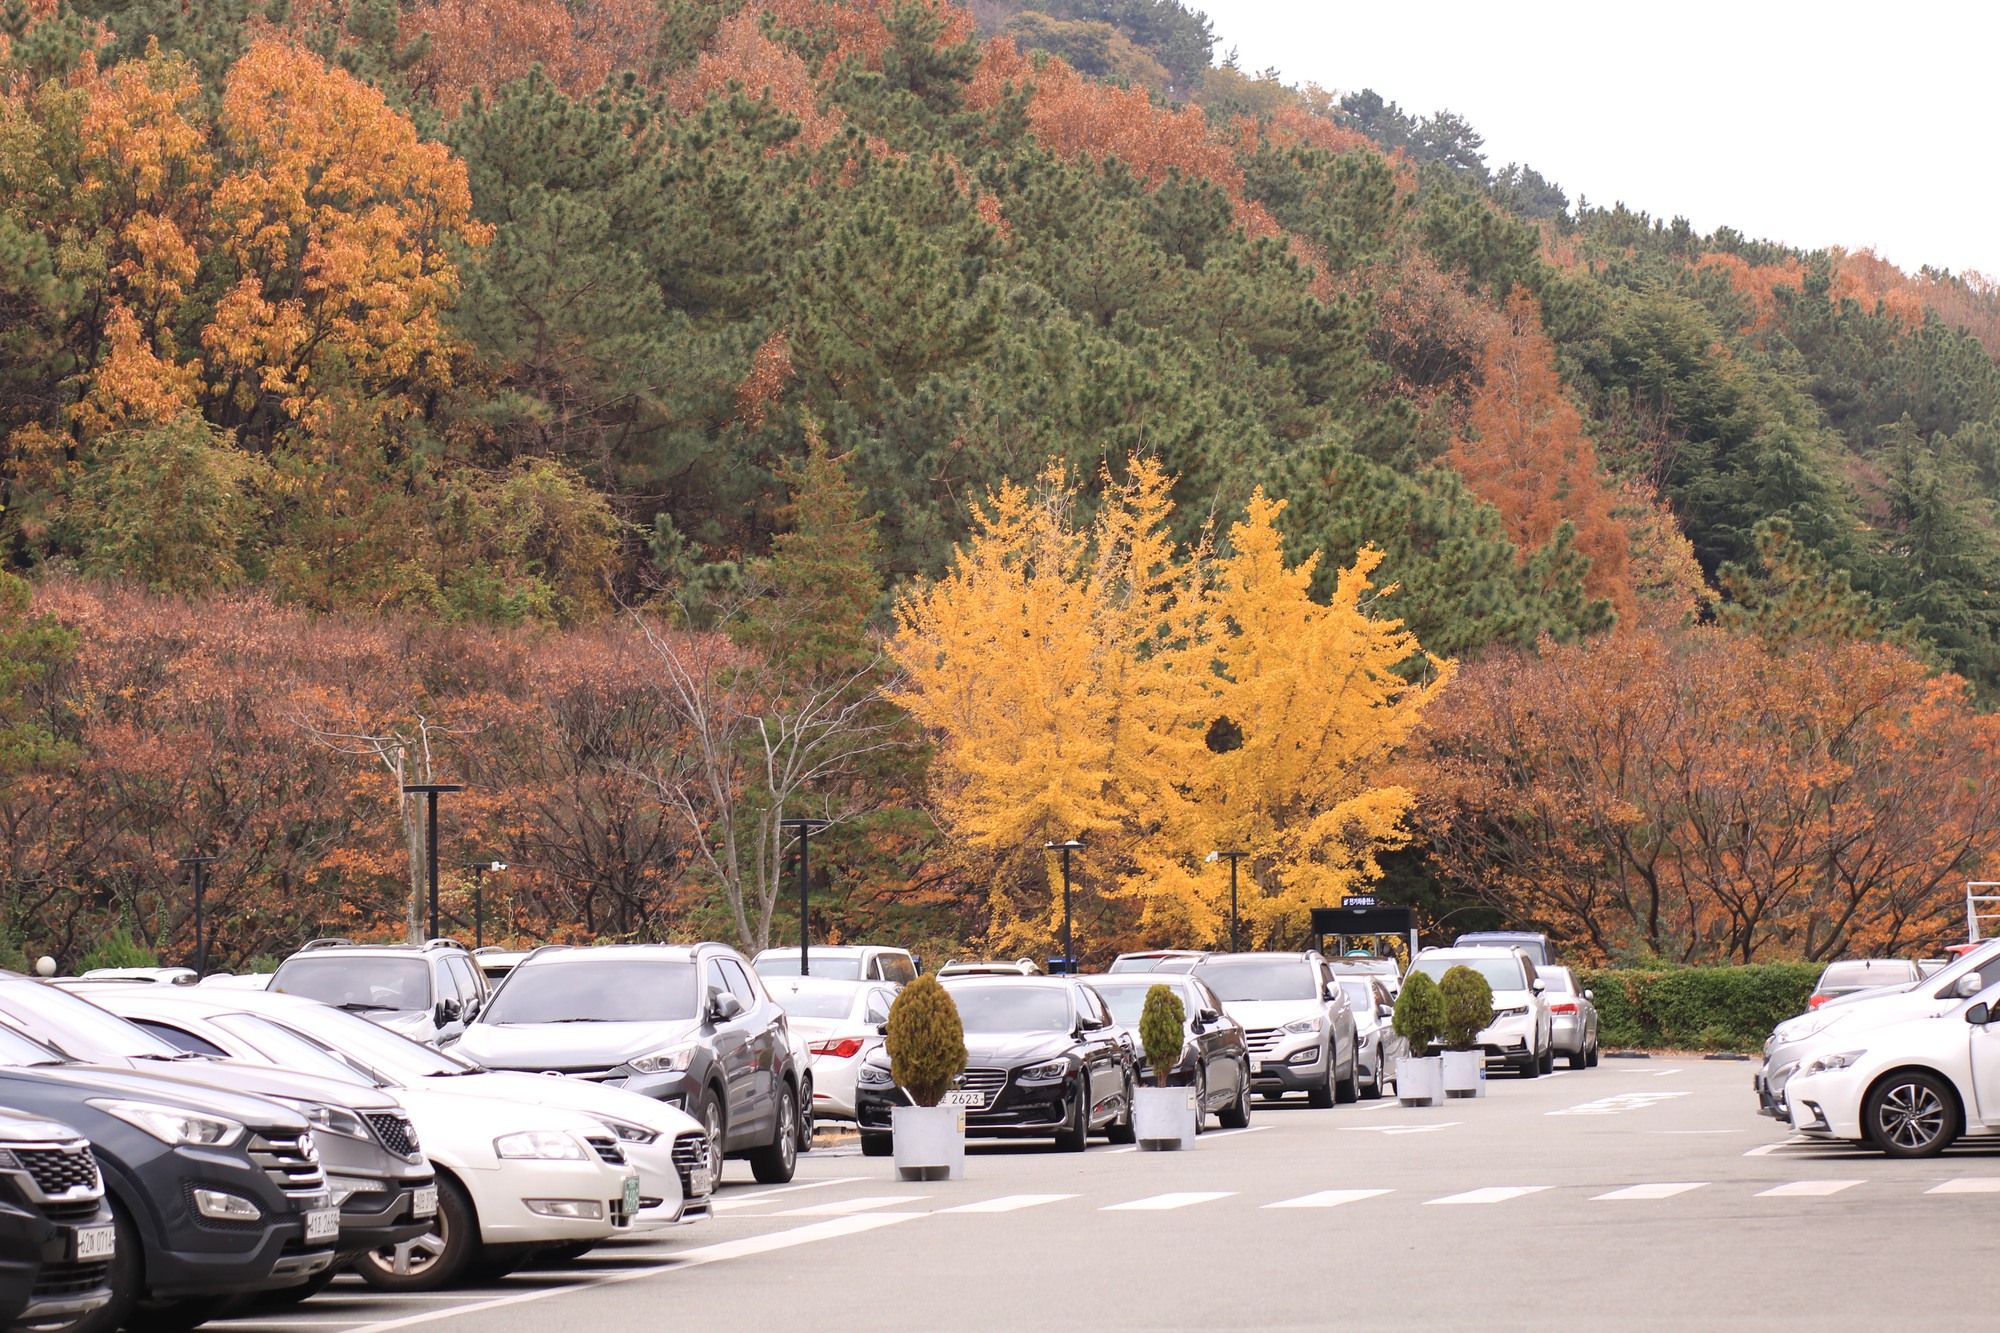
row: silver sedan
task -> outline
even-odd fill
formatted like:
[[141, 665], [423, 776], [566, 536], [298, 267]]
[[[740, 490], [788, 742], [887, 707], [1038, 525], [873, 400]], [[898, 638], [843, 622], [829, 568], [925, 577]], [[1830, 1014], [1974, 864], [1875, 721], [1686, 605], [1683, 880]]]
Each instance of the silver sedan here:
[[1591, 990], [1582, 988], [1574, 972], [1565, 966], [1546, 966], [1538, 969], [1538, 976], [1545, 982], [1544, 993], [1551, 1015], [1552, 1043], [1556, 1052], [1566, 1055], [1571, 1070], [1595, 1066], [1599, 1059], [1599, 1021]]

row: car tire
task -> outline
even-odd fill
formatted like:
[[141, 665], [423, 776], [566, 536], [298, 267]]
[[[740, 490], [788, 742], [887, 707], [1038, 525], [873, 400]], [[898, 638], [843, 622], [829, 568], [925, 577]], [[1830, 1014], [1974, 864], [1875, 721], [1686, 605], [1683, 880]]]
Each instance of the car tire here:
[[1089, 1126], [1088, 1093], [1087, 1077], [1080, 1075], [1078, 1091], [1070, 1123], [1064, 1126], [1054, 1137], [1057, 1151], [1079, 1153], [1084, 1152], [1088, 1145]]
[[1530, 1052], [1517, 1067], [1522, 1077], [1530, 1079], [1539, 1077], [1541, 1070], [1541, 1058], [1538, 1054]]
[[1348, 1075], [1343, 1079], [1336, 1079], [1334, 1089], [1336, 1102], [1343, 1104], [1352, 1104], [1359, 1100], [1359, 1089], [1358, 1057], [1350, 1063]]
[[816, 1116], [812, 1077], [809, 1071], [803, 1076], [799, 1106], [799, 1125], [797, 1151], [802, 1154], [811, 1151], [816, 1130]]
[[1308, 1104], [1315, 1109], [1326, 1109], [1332, 1107], [1337, 1099], [1335, 1086], [1336, 1080], [1335, 1052], [1330, 1046], [1326, 1054], [1327, 1072], [1324, 1082], [1308, 1090]]
[[[1112, 1121], [1107, 1128], [1107, 1142], [1116, 1145], [1129, 1145], [1137, 1142], [1135, 1115], [1134, 1083], [1128, 1078], [1125, 1083], [1124, 1108], [1121, 1117]], [[1198, 1112], [1197, 1133], [1200, 1133], [1200, 1118]]]
[[1209, 1109], [1209, 1089], [1205, 1069], [1197, 1067], [1194, 1086], [1196, 1102], [1196, 1135], [1206, 1132]]
[[1250, 1080], [1247, 1065], [1242, 1070], [1237, 1096], [1232, 1104], [1218, 1112], [1218, 1122], [1223, 1129], [1246, 1129], [1250, 1123], [1251, 1103]]
[[1543, 1074], [1553, 1073], [1555, 1063], [1553, 1045], [1544, 1048], [1540, 1055], [1539, 1066], [1539, 1072]]
[[1567, 1057], [1567, 1068], [1572, 1071], [1581, 1070], [1588, 1067], [1589, 1060], [1587, 1048], [1580, 1045], [1577, 1052]]
[[859, 1136], [862, 1156], [876, 1158], [893, 1156], [893, 1138], [892, 1134], [870, 1133], [864, 1132]]
[[1599, 1065], [1601, 1053], [1599, 1044], [1594, 1040], [1589, 1048], [1587, 1067], [1594, 1068]]
[[416, 1239], [363, 1252], [354, 1260], [354, 1269], [368, 1285], [378, 1290], [402, 1292], [433, 1291], [453, 1284], [470, 1265], [478, 1261], [482, 1248], [476, 1211], [465, 1190], [457, 1181], [441, 1173], [437, 1176], [438, 1210], [432, 1230]]
[[1907, 1159], [1936, 1156], [1957, 1139], [1960, 1131], [1960, 1114], [1956, 1096], [1948, 1081], [1926, 1071], [1898, 1071], [1878, 1082], [1863, 1102], [1862, 1129], [1871, 1143], [1888, 1156]]
[[1374, 1063], [1375, 1073], [1372, 1079], [1360, 1085], [1360, 1097], [1365, 1100], [1378, 1100], [1383, 1096], [1385, 1077], [1385, 1056], [1378, 1046]]
[[689, 1113], [702, 1126], [710, 1141], [711, 1149], [711, 1167], [715, 1183], [720, 1184], [724, 1162], [727, 1125], [726, 1103], [712, 1088], [703, 1093]]
[[752, 1151], [749, 1158], [754, 1178], [758, 1183], [775, 1185], [789, 1183], [795, 1175], [799, 1118], [796, 1092], [786, 1083], [781, 1088], [771, 1143]]

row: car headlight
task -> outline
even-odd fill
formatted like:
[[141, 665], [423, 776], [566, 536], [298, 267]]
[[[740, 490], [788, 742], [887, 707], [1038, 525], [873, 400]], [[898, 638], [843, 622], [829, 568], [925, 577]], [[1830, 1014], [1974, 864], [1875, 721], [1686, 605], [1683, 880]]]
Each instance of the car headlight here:
[[1022, 1081], [1044, 1082], [1063, 1079], [1069, 1076], [1072, 1066], [1068, 1058], [1064, 1057], [1027, 1067], [1019, 1071], [1018, 1078]]
[[1493, 1010], [1495, 1020], [1501, 1019], [1526, 1016], [1529, 1012], [1529, 1006], [1520, 1006]]
[[1788, 1043], [1799, 1041], [1819, 1034], [1847, 1017], [1845, 1011], [1837, 1010], [1830, 1013], [1817, 1013], [1788, 1020], [1779, 1024], [1774, 1030], [1774, 1039]]
[[639, 1073], [651, 1074], [686, 1071], [700, 1047], [690, 1044], [675, 1047], [647, 1054], [627, 1062], [628, 1066]]
[[493, 1141], [496, 1155], [504, 1159], [568, 1160], [590, 1160], [591, 1155], [579, 1141], [565, 1133], [554, 1131], [526, 1131], [503, 1136]]
[[886, 1087], [893, 1082], [889, 1069], [883, 1066], [872, 1064], [865, 1064], [857, 1071], [857, 1084]]
[[1319, 1016], [1300, 1019], [1284, 1024], [1282, 1030], [1286, 1032], [1299, 1035], [1316, 1034], [1322, 1030], [1323, 1021]]
[[1824, 1054], [1807, 1061], [1800, 1069], [1800, 1076], [1808, 1076], [1818, 1073], [1847, 1068], [1852, 1065], [1865, 1054], [1865, 1050], [1853, 1050], [1843, 1052]]
[[657, 1141], [660, 1136], [659, 1132], [640, 1125], [607, 1118], [599, 1117], [602, 1123], [622, 1142], [649, 1145]]
[[230, 1147], [243, 1137], [245, 1130], [241, 1124], [224, 1118], [193, 1113], [171, 1106], [145, 1102], [108, 1099], [89, 1099], [88, 1104], [133, 1126], [170, 1145]]
[[373, 1141], [367, 1125], [359, 1116], [343, 1108], [276, 1097], [300, 1112], [317, 1128], [336, 1135], [369, 1142]]

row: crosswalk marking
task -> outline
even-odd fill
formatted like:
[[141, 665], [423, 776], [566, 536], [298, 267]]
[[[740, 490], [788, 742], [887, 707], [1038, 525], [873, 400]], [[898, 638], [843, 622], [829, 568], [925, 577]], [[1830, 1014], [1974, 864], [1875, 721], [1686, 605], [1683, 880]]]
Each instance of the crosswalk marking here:
[[995, 1198], [938, 1210], [943, 1213], [1006, 1213], [1044, 1204], [1075, 1198], [1075, 1194], [1024, 1194]]
[[1384, 1195], [1392, 1192], [1384, 1189], [1348, 1189], [1344, 1190], [1327, 1190], [1291, 1199], [1264, 1205], [1267, 1209], [1321, 1208], [1334, 1207]]
[[1829, 1196], [1864, 1183], [1860, 1180], [1825, 1179], [1795, 1181], [1759, 1192], [1755, 1197], [1818, 1197]]
[[842, 1216], [885, 1207], [890, 1205], [917, 1202], [928, 1196], [920, 1195], [898, 1195], [894, 1196], [868, 1196], [824, 1203], [784, 1211], [774, 1215], [786, 1217], [809, 1216]]
[[1977, 1178], [1960, 1178], [1948, 1180], [1924, 1192], [1931, 1195], [1972, 1194], [2000, 1193], [2000, 1177], [1981, 1177]]
[[1592, 1197], [1594, 1201], [1660, 1200], [1704, 1187], [1707, 1182], [1690, 1182], [1686, 1183], [1658, 1183], [1634, 1185]]
[[1220, 1192], [1182, 1192], [1168, 1193], [1109, 1206], [1099, 1211], [1158, 1211], [1175, 1209], [1233, 1196], [1234, 1191]]
[[1534, 1186], [1530, 1187], [1485, 1187], [1425, 1201], [1432, 1205], [1484, 1204], [1500, 1203], [1546, 1190], [1552, 1187]]

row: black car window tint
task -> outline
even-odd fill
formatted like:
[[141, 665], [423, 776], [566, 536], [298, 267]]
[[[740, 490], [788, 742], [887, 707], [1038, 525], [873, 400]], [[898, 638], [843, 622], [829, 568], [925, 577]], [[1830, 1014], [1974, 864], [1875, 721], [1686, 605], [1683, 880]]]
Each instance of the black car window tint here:
[[757, 1006], [758, 1000], [757, 993], [744, 970], [735, 960], [726, 958], [718, 961], [724, 979], [730, 991], [743, 1006], [746, 1012]]
[[139, 1027], [184, 1051], [215, 1058], [227, 1058], [227, 1052], [209, 1041], [183, 1029], [164, 1023], [141, 1019], [133, 1020]]
[[478, 1000], [481, 994], [479, 984], [474, 974], [474, 970], [469, 960], [455, 956], [446, 958], [446, 965], [450, 969], [457, 993], [462, 1005], [467, 1005]]

